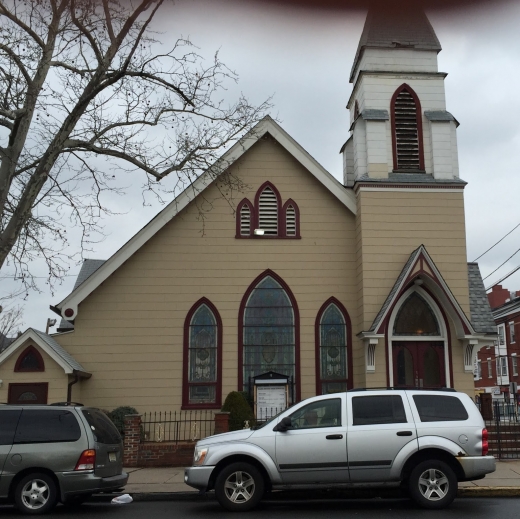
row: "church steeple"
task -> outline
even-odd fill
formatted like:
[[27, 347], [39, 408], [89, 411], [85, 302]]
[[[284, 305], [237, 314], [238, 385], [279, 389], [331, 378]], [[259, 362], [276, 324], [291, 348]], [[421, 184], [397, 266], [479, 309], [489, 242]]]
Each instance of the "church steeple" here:
[[442, 48], [433, 28], [422, 9], [415, 7], [400, 10], [392, 6], [378, 4], [369, 10], [351, 71], [350, 81], [352, 82], [365, 49], [374, 49], [378, 48], [393, 49], [404, 48], [440, 52]]
[[341, 150], [344, 156], [344, 184], [352, 187], [356, 181], [364, 180], [373, 181], [387, 179], [400, 183], [432, 181], [458, 181], [458, 160], [456, 134], [457, 121], [446, 109], [444, 83], [447, 74], [438, 71], [437, 55], [441, 46], [433, 28], [422, 9], [413, 6], [403, 10], [377, 3], [369, 11], [353, 64], [350, 81], [353, 85], [353, 91], [347, 106], [350, 111], [351, 135]]

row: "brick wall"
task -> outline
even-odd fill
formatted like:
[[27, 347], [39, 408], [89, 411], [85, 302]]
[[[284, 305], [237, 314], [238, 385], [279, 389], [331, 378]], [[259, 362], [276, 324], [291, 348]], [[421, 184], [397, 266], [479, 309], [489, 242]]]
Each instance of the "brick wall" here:
[[[195, 442], [181, 442], [177, 443], [169, 442], [141, 442], [141, 415], [126, 415], [124, 423], [124, 448], [123, 463], [125, 467], [132, 467], [189, 466], [192, 464]], [[215, 434], [229, 431], [229, 413], [215, 413]]]

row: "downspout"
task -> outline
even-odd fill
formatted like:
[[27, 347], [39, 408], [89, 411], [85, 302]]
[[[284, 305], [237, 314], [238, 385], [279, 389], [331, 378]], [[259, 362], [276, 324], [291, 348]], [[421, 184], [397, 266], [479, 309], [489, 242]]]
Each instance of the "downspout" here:
[[78, 382], [80, 377], [79, 376], [78, 372], [75, 370], [73, 370], [73, 377], [74, 377], [72, 381], [68, 383], [67, 396], [67, 403], [70, 403], [72, 400], [71, 393], [72, 395], [72, 386]]

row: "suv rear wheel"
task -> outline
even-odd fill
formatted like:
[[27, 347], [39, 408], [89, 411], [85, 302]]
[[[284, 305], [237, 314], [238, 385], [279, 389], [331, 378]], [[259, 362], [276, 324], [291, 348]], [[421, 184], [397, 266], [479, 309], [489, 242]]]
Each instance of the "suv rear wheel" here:
[[229, 465], [222, 470], [217, 477], [215, 484], [215, 495], [220, 504], [229, 511], [245, 511], [254, 508], [259, 502], [263, 496], [265, 484], [262, 475], [256, 467], [248, 463], [242, 462], [238, 462]]
[[57, 498], [56, 485], [54, 481], [49, 475], [42, 473], [34, 473], [26, 476], [17, 484], [15, 491], [15, 501], [18, 508], [22, 513], [29, 514], [42, 514], [47, 512], [55, 506]]
[[438, 460], [428, 460], [421, 463], [415, 467], [411, 473], [409, 480], [409, 489], [412, 499], [419, 505], [424, 508], [433, 509], [441, 509], [447, 507], [454, 500], [457, 490], [457, 479], [455, 474], [449, 465], [442, 461]]

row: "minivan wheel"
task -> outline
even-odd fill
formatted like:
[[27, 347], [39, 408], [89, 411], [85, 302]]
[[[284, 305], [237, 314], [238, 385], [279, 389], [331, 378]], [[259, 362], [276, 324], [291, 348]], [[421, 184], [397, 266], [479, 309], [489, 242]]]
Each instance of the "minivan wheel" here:
[[441, 509], [447, 507], [455, 498], [457, 490], [457, 479], [455, 474], [449, 465], [442, 461], [436, 460], [429, 460], [421, 463], [415, 467], [411, 473], [409, 480], [409, 488], [412, 499], [421, 507], [431, 509]]
[[258, 469], [249, 463], [242, 462], [238, 462], [229, 465], [220, 472], [216, 479], [215, 486], [215, 494], [217, 499], [221, 506], [230, 511], [246, 511], [255, 507], [263, 497], [265, 485], [263, 478]]
[[26, 476], [17, 484], [15, 491], [15, 502], [17, 507], [22, 513], [29, 514], [42, 514], [47, 512], [55, 506], [57, 497], [56, 486], [54, 481], [49, 475], [42, 473], [34, 473]]

